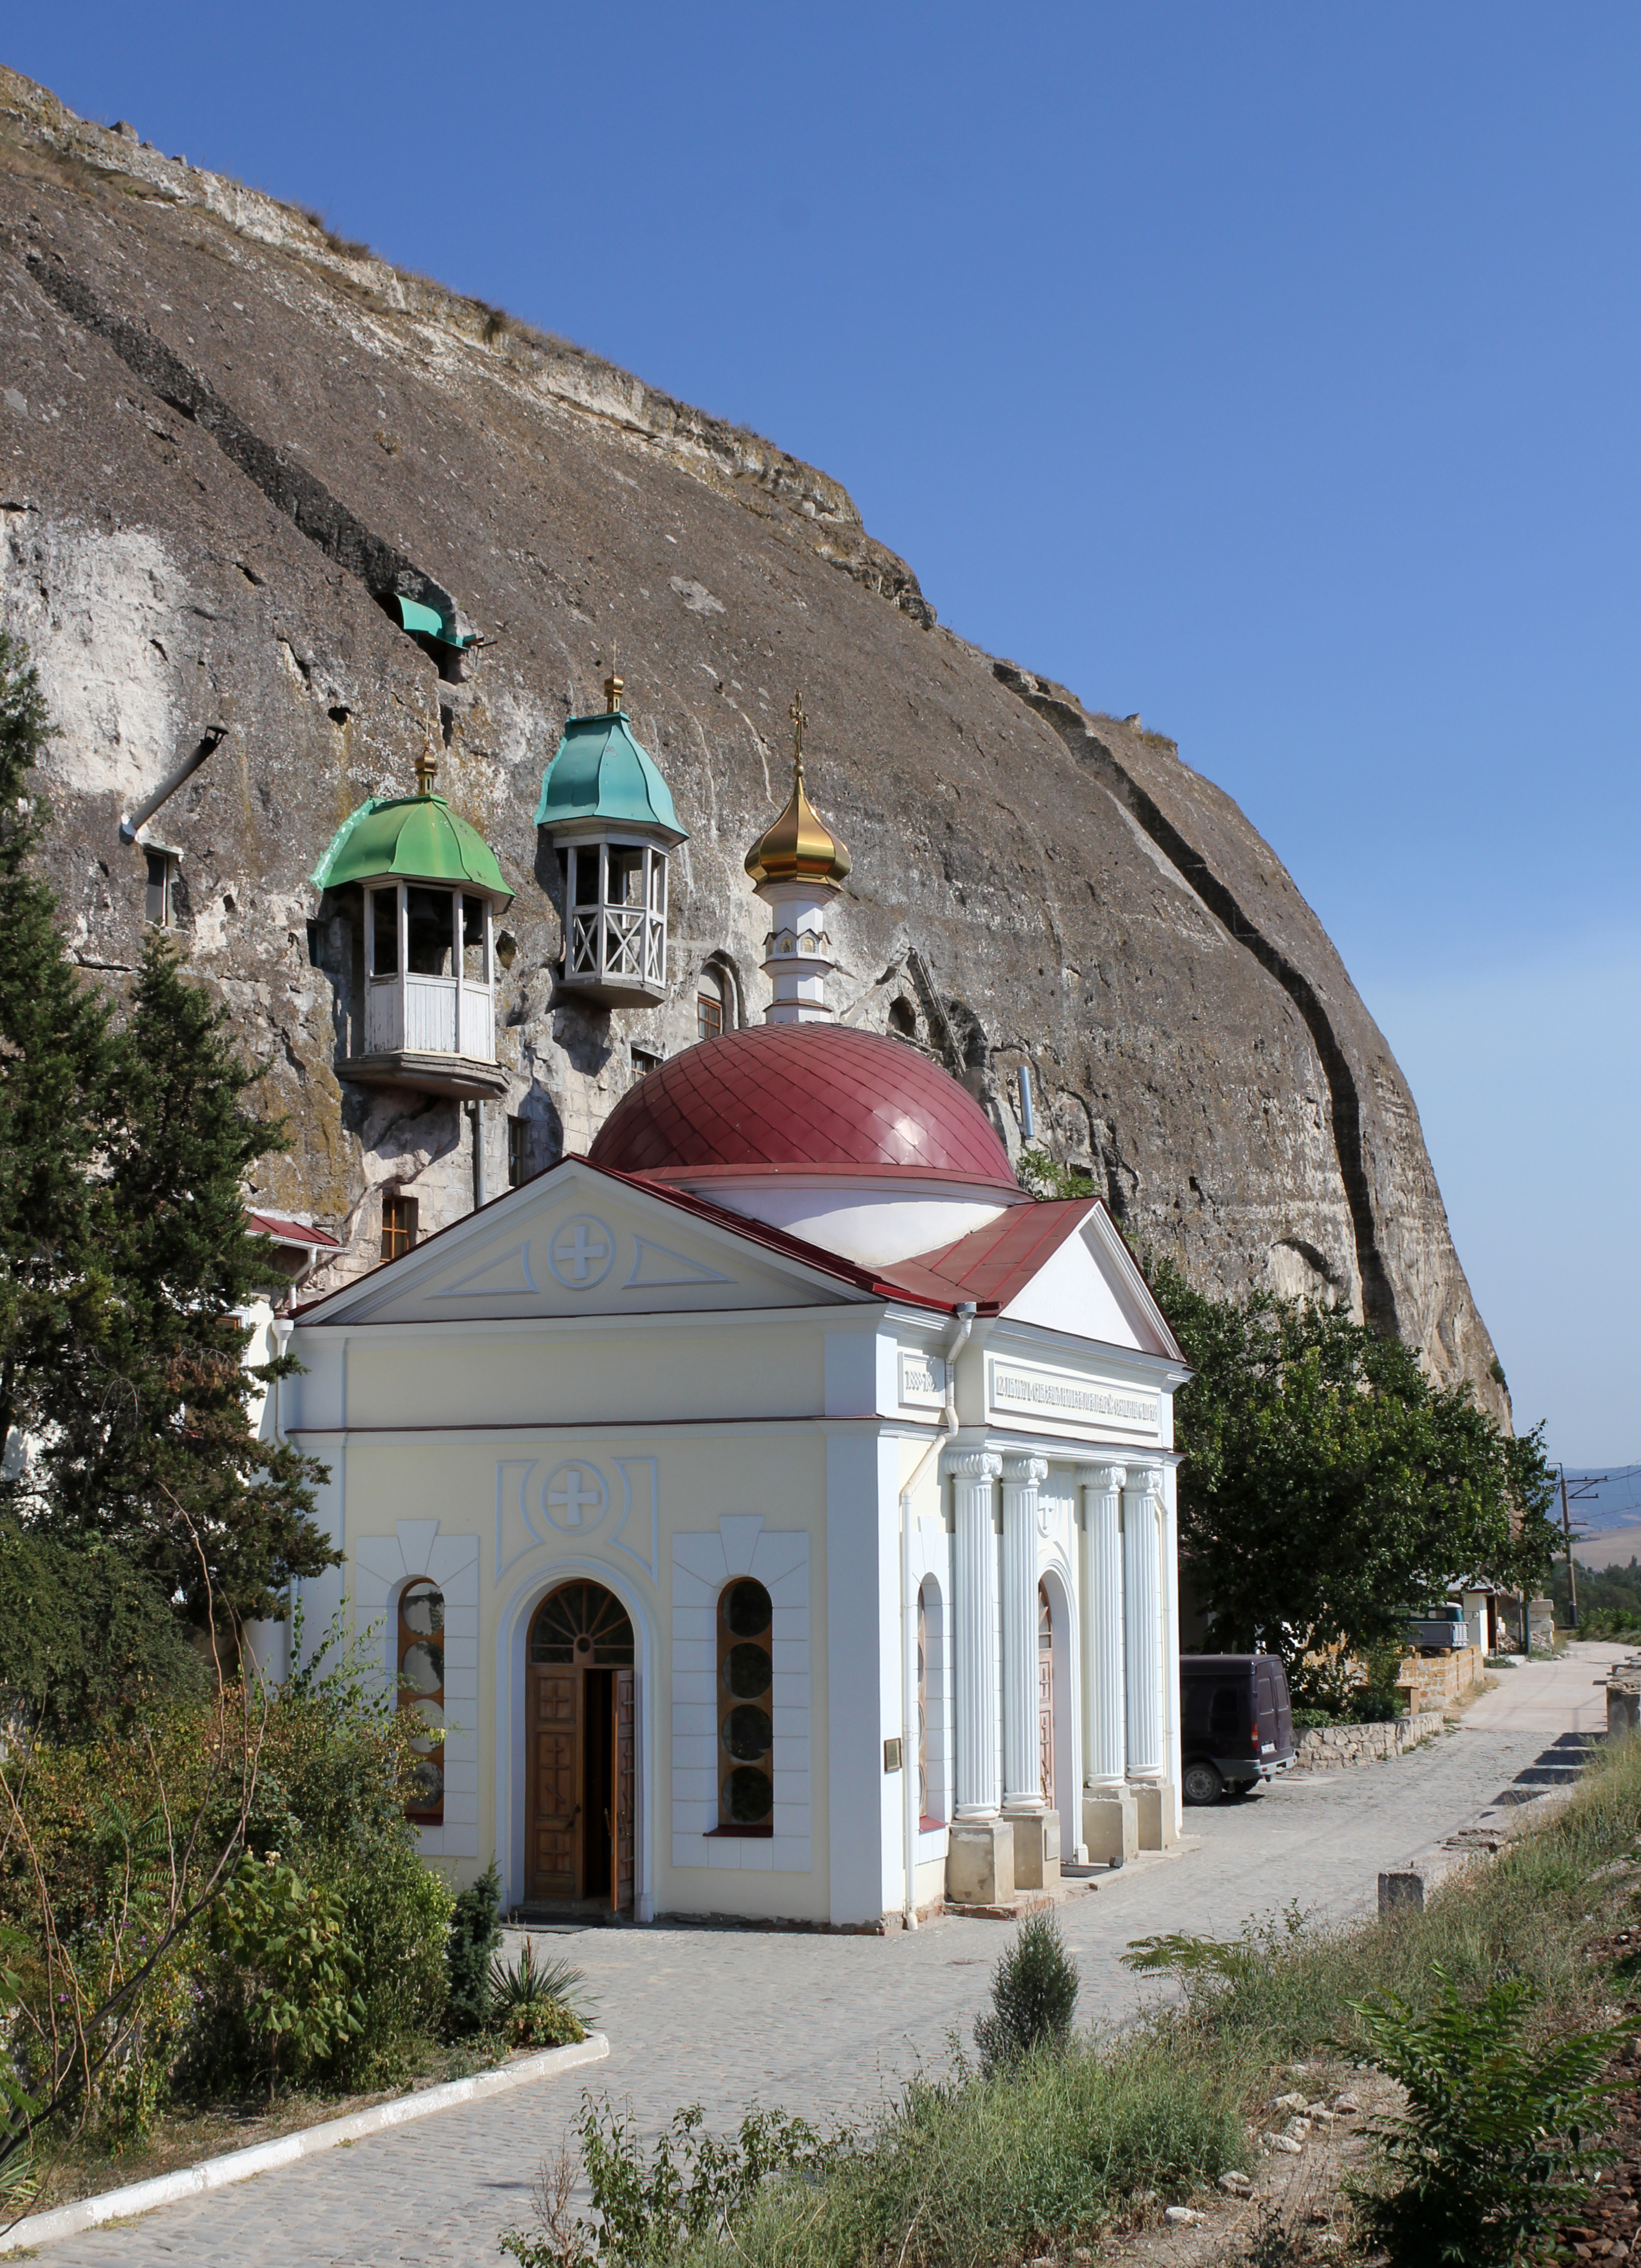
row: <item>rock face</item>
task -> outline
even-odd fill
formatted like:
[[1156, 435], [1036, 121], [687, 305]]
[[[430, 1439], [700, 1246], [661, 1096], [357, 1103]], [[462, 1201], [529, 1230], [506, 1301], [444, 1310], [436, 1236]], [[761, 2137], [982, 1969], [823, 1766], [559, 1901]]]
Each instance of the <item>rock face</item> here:
[[[342, 244], [304, 214], [76, 119], [42, 89], [0, 70], [0, 620], [30, 644], [61, 731], [50, 752], [51, 867], [76, 955], [117, 984], [141, 946], [145, 864], [119, 823], [191, 755], [200, 762], [150, 824], [182, 854], [176, 911], [190, 968], [231, 1003], [296, 1138], [255, 1191], [259, 1203], [316, 1221], [345, 1241], [328, 1287], [376, 1263], [383, 1187], [414, 1190], [425, 1233], [473, 1202], [472, 1121], [453, 1102], [339, 1079], [351, 968], [344, 923], [323, 921], [307, 878], [337, 824], [367, 792], [404, 792], [431, 729], [451, 804], [488, 835], [517, 894], [498, 1014], [510, 1095], [485, 1114], [485, 1182], [504, 1185], [509, 1116], [529, 1169], [587, 1144], [633, 1076], [632, 1049], [669, 1054], [696, 1037], [698, 990], [716, 984], [732, 1023], [761, 1015], [763, 915], [741, 871], [743, 849], [787, 794], [791, 692], [802, 688], [811, 791], [855, 858], [833, 925], [841, 962], [832, 995], [847, 1021], [898, 1032], [947, 1062], [1019, 1150], [1017, 1071], [1029, 1064], [1047, 1146], [1090, 1169], [1134, 1243], [1172, 1252], [1206, 1289], [1275, 1288], [1339, 1300], [1420, 1344], [1438, 1377], [1467, 1376], [1507, 1417], [1490, 1344], [1460, 1268], [1408, 1088], [1315, 916], [1244, 815], [1159, 736], [1086, 710], [1068, 690], [984, 654], [937, 624], [910, 568], [868, 536], [846, 493], [826, 475], [584, 355]], [[561, 883], [532, 814], [566, 713], [595, 707], [616, 642], [636, 732], [665, 772], [691, 839], [673, 858], [670, 998], [654, 1009], [610, 1012], [560, 994]], [[481, 640], [457, 682], [383, 607], [393, 590], [460, 613]]]

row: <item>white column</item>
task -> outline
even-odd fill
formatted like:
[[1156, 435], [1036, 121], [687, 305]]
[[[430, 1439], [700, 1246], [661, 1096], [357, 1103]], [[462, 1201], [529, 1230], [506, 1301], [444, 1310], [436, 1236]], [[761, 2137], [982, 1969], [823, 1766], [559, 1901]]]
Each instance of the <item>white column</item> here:
[[1086, 1720], [1084, 1777], [1087, 1786], [1098, 1792], [1115, 1792], [1124, 1785], [1127, 1761], [1120, 1496], [1127, 1476], [1124, 1465], [1086, 1465], [1078, 1471], [1084, 1505], [1083, 1590], [1083, 1688]]
[[1161, 1633], [1157, 1498], [1161, 1476], [1157, 1467], [1130, 1467], [1123, 1492], [1123, 1545], [1127, 1720], [1127, 1769], [1130, 1780], [1157, 1782], [1164, 1775]]
[[1002, 1470], [1002, 1456], [991, 1451], [947, 1451], [942, 1462], [954, 1479], [956, 1517], [952, 1624], [955, 1645], [957, 1782], [956, 1820], [995, 1817], [1000, 1807], [994, 1642], [997, 1617], [997, 1559], [993, 1511], [994, 1484]]
[[1039, 1749], [1037, 1515], [1039, 1484], [1046, 1478], [1047, 1461], [1031, 1455], [1009, 1455], [1002, 1460], [1002, 1704], [1005, 1810], [1044, 1810]]
[[1166, 1776], [1174, 1791], [1175, 1832], [1182, 1827], [1182, 1755], [1178, 1564], [1177, 1474], [1170, 1470], [1164, 1475], [1162, 1486], [1161, 1557], [1164, 1688], [1166, 1713]]

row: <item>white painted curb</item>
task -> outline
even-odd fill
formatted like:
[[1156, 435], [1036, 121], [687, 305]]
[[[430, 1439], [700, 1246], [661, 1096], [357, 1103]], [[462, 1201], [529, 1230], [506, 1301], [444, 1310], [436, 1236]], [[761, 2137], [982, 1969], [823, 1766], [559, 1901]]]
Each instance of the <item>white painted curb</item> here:
[[415, 2092], [374, 2107], [211, 2159], [164, 2176], [111, 2191], [20, 2220], [0, 2237], [0, 2256], [80, 2233], [107, 2221], [134, 2217], [182, 2199], [251, 2178], [347, 2142], [360, 2139], [458, 2105], [479, 2100], [605, 2058], [610, 2051], [606, 2036], [592, 2031], [585, 2041], [520, 2059], [503, 2067]]

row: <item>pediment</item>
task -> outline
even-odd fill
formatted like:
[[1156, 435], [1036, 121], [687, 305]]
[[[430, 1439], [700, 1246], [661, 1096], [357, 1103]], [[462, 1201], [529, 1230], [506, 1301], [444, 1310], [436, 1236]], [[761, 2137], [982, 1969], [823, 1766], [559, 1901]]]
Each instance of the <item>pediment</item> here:
[[1001, 1313], [1005, 1320], [1024, 1322], [1129, 1351], [1179, 1359], [1179, 1348], [1137, 1266], [1102, 1208], [1096, 1208], [1009, 1300]]
[[676, 1204], [573, 1158], [430, 1239], [425, 1244], [304, 1312], [303, 1324], [450, 1323], [470, 1320], [523, 1319], [788, 1307], [857, 1300], [861, 1293], [821, 1270], [760, 1245], [753, 1223], [746, 1237], [719, 1220], [704, 1220]]

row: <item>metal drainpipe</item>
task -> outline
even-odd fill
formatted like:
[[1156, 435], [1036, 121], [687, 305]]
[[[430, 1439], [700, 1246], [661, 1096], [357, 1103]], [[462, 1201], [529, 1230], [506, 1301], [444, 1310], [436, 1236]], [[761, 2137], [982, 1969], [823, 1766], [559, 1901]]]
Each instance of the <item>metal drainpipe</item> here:
[[952, 1336], [944, 1350], [945, 1394], [937, 1432], [900, 1494], [902, 1663], [902, 1729], [904, 1926], [916, 1931], [915, 1852], [920, 1815], [916, 1753], [917, 1683], [917, 1594], [912, 1583], [912, 1503], [915, 1487], [928, 1462], [957, 1427], [955, 1403], [956, 1362], [972, 1331], [977, 1311], [976, 1302], [965, 1301], [957, 1308]]

